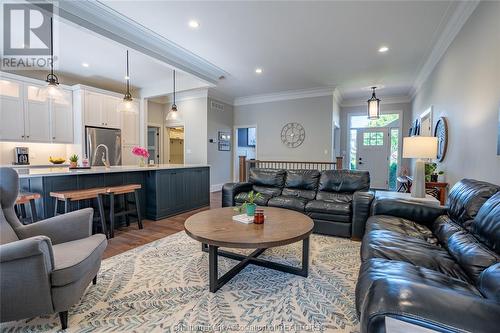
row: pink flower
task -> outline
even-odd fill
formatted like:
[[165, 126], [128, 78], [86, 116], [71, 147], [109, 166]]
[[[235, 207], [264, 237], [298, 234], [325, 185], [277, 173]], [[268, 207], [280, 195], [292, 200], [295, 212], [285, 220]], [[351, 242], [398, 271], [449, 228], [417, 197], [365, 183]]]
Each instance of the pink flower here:
[[148, 151], [144, 147], [136, 146], [134, 147], [133, 147], [131, 152], [132, 152], [133, 155], [145, 158], [148, 158], [150, 155]]

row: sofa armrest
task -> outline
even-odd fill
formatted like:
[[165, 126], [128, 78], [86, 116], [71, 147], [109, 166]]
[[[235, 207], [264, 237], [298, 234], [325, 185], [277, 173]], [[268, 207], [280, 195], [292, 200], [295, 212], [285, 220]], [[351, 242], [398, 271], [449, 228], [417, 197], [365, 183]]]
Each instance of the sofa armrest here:
[[54, 260], [50, 238], [43, 236], [37, 236], [1, 245], [0, 246], [0, 315], [2, 322], [21, 319], [36, 316], [41, 314], [54, 312], [51, 293], [50, 275], [54, 268]]
[[398, 199], [375, 199], [372, 208], [372, 215], [389, 215], [407, 219], [422, 224], [428, 225], [436, 220], [438, 217], [447, 213], [447, 209], [443, 206], [431, 205], [423, 203]]
[[238, 194], [242, 192], [247, 192], [252, 190], [252, 184], [248, 182], [240, 182], [236, 183], [227, 183], [223, 185], [222, 190], [222, 207], [230, 207], [235, 206], [234, 197]]
[[372, 284], [362, 305], [361, 312], [361, 332], [365, 333], [372, 332], [385, 332], [385, 317], [390, 317], [441, 332], [494, 332], [498, 330], [498, 318], [500, 318], [500, 304], [481, 297], [458, 292], [454, 290], [430, 286], [423, 284], [410, 284], [396, 277], [377, 280]]
[[354, 193], [352, 206], [353, 205], [352, 229], [351, 234], [353, 240], [361, 240], [364, 234], [366, 222], [370, 214], [371, 205], [374, 198], [374, 194], [372, 192], [358, 191]]
[[91, 236], [92, 232], [93, 212], [93, 208], [87, 208], [68, 213], [27, 225], [16, 228], [16, 231], [22, 239], [39, 235], [44, 235], [50, 238], [53, 244], [58, 244], [71, 241], [85, 238]]

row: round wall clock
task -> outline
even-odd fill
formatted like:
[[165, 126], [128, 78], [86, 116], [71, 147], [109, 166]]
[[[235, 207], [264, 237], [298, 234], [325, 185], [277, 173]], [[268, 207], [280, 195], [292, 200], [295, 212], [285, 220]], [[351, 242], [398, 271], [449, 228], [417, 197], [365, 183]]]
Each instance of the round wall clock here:
[[295, 148], [300, 146], [304, 142], [305, 138], [305, 131], [302, 125], [298, 123], [289, 123], [285, 125], [282, 129], [281, 134], [281, 140], [287, 147], [291, 148]]
[[435, 126], [434, 132], [434, 136], [437, 137], [438, 141], [437, 158], [439, 162], [442, 162], [446, 156], [448, 140], [448, 130], [447, 121], [445, 117], [440, 117]]

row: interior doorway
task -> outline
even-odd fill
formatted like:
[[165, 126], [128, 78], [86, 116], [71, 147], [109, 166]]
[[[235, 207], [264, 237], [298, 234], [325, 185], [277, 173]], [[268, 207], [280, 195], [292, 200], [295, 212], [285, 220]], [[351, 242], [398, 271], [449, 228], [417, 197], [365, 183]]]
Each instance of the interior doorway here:
[[234, 165], [233, 172], [235, 181], [239, 181], [239, 156], [245, 156], [247, 160], [256, 159], [257, 153], [257, 126], [236, 126], [234, 129], [234, 157]]
[[166, 137], [168, 141], [168, 146], [167, 144], [168, 150], [166, 156], [168, 156], [168, 163], [175, 164], [184, 164], [184, 127], [167, 127], [166, 129], [167, 133]]
[[160, 129], [162, 128], [155, 126], [148, 126], [147, 131], [147, 147], [149, 154], [149, 160], [154, 160], [155, 165], [156, 164], [160, 164], [160, 153], [161, 149], [160, 134]]
[[357, 129], [357, 157], [356, 155], [357, 170], [369, 171], [370, 175], [371, 187], [375, 189], [388, 189], [389, 182], [388, 179], [389, 174], [388, 170], [389, 148], [389, 143], [388, 130], [385, 128], [366, 128], [362, 129]]

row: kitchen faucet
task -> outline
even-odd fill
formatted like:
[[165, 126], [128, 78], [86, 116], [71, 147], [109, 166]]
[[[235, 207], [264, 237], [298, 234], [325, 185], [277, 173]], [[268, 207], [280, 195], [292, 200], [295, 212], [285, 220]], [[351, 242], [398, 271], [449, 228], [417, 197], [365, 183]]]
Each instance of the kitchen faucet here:
[[106, 168], [108, 168], [110, 167], [109, 158], [109, 151], [108, 147], [104, 144], [99, 144], [96, 148], [94, 153], [93, 160], [93, 165], [95, 162], [97, 153], [99, 149], [99, 148], [103, 147], [105, 150], [105, 151], [102, 155], [101, 160]]

